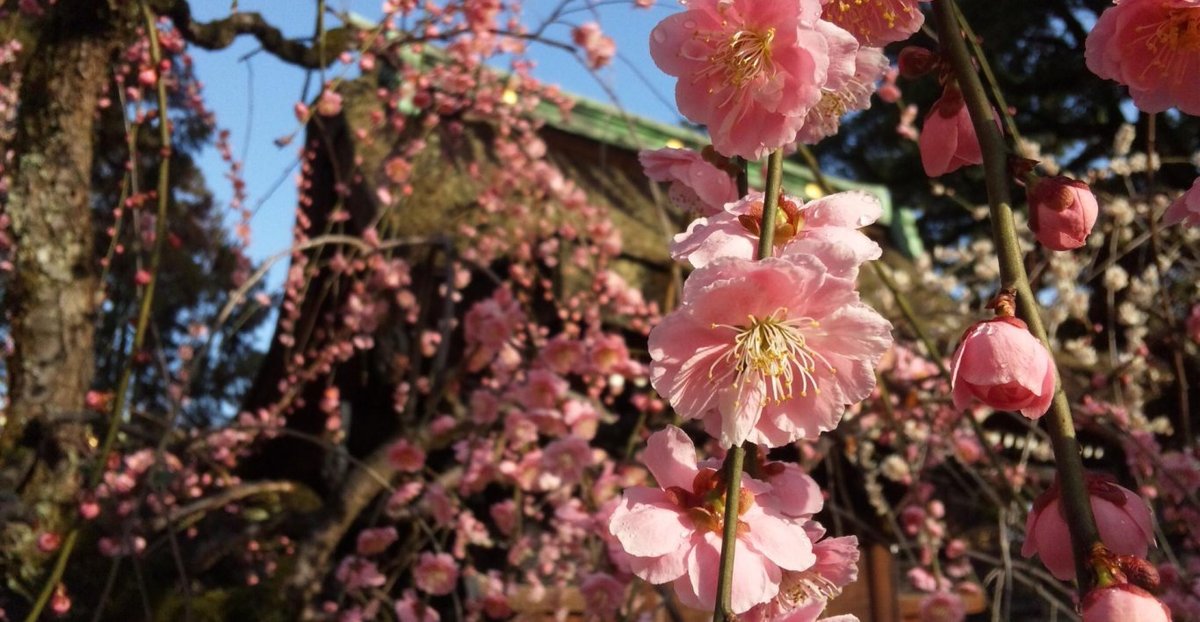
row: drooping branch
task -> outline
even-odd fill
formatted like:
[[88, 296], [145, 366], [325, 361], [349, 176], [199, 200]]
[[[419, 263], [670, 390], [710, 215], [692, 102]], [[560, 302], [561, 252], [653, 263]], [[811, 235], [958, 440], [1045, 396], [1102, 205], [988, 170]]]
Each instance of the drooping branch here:
[[[1047, 332], [1040, 318], [1038, 304], [1033, 294], [1024, 265], [1012, 213], [1007, 161], [1007, 146], [995, 119], [995, 112], [988, 100], [956, 18], [954, 0], [936, 0], [933, 4], [933, 12], [943, 49], [952, 65], [981, 145], [994, 243], [998, 253], [1002, 288], [1016, 290], [1018, 316], [1028, 324], [1030, 332], [1049, 349], [1050, 345]], [[1081, 454], [1068, 399], [1059, 379], [1050, 409], [1046, 415], [1047, 427], [1053, 446], [1057, 473], [1063, 489], [1062, 501], [1074, 551], [1077, 578], [1081, 597], [1090, 589], [1094, 579], [1089, 555], [1099, 538], [1085, 480]]]
[[355, 40], [356, 29], [346, 25], [323, 32], [323, 40], [309, 44], [297, 39], [289, 39], [258, 12], [239, 12], [220, 19], [207, 22], [193, 21], [190, 4], [185, 0], [155, 2], [155, 9], [159, 14], [171, 18], [179, 32], [189, 42], [207, 50], [219, 50], [229, 47], [239, 36], [249, 35], [257, 39], [263, 49], [285, 62], [309, 69], [318, 69], [331, 64], [341, 53], [350, 49]]

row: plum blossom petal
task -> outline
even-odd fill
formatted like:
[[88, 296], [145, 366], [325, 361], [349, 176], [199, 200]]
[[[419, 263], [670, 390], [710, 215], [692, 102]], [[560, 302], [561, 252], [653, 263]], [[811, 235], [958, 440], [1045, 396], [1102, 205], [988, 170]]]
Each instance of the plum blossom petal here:
[[707, 216], [719, 213], [725, 204], [737, 200], [736, 184], [730, 174], [708, 161], [702, 154], [686, 149], [665, 148], [657, 150], [644, 150], [639, 153], [639, 159], [647, 176], [652, 180], [671, 183], [668, 193], [672, 201], [680, 208], [690, 213]]
[[816, 558], [812, 550], [812, 544], [807, 535], [802, 521], [784, 517], [771, 511], [767, 511], [758, 504], [745, 513], [744, 520], [753, 526], [743, 539], [769, 560], [785, 570], [804, 570], [816, 564]]
[[625, 502], [614, 513], [610, 523], [610, 532], [616, 536], [627, 553], [641, 557], [654, 557], [670, 554], [681, 547], [692, 533], [692, 529], [662, 491], [651, 489], [632, 489], [626, 493]]
[[824, 500], [821, 489], [815, 480], [811, 477], [797, 464], [780, 462], [769, 462], [764, 467], [765, 476], [772, 489], [756, 498], [757, 503], [769, 509], [775, 510], [786, 516], [801, 518], [809, 518], [822, 510]]
[[647, 448], [641, 457], [660, 487], [664, 488], [674, 487], [691, 488], [697, 472], [695, 448], [689, 437], [679, 428], [669, 427], [654, 435], [647, 441]]
[[630, 557], [630, 572], [653, 584], [659, 584], [672, 581], [684, 575], [687, 571], [687, 555], [691, 550], [691, 546], [682, 546], [674, 551], [658, 557]]
[[[780, 569], [759, 552], [747, 546], [739, 539], [735, 548], [733, 573], [737, 580], [732, 584], [730, 608], [736, 614], [744, 613], [756, 605], [768, 601], [776, 595], [782, 575]], [[718, 571], [720, 559], [721, 539], [717, 533], [707, 533], [702, 542], [696, 546], [688, 559], [689, 576], [691, 592], [706, 609], [712, 609], [716, 602]]]

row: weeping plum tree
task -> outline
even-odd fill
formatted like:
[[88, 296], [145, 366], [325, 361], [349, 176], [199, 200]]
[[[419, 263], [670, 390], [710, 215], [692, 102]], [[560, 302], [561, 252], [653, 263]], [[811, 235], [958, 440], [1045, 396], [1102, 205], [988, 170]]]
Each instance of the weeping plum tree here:
[[[515, 0], [383, 1], [374, 23], [318, 0], [313, 37], [290, 39], [260, 14], [238, 9], [206, 23], [182, 0], [22, 1], [2, 14], [3, 286], [7, 347], [0, 447], [0, 616], [7, 619], [380, 620], [630, 619], [849, 620], [904, 605], [934, 619], [1196, 619], [1200, 460], [1192, 436], [1200, 355], [1195, 121], [1200, 93], [1185, 71], [1200, 62], [1200, 8], [1182, 0], [1058, 1], [1028, 9], [928, 0], [817, 3], [693, 0], [653, 26], [648, 55], [676, 84], [679, 115], [706, 134], [667, 129], [576, 100], [533, 77], [531, 55], [565, 53], [602, 77], [619, 52], [605, 31], [654, 4], [566, 0], [527, 14]], [[208, 108], [190, 55], [223, 52], [241, 38], [308, 73], [317, 95], [280, 106], [298, 128], [275, 145], [296, 152], [298, 202], [288, 248], [255, 266], [245, 257], [251, 211], [232, 141]], [[233, 199], [218, 206], [192, 158], [209, 144], [227, 164]], [[867, 570], [905, 576], [896, 591], [854, 592]], [[890, 244], [915, 206], [921, 243]], [[282, 291], [267, 291], [265, 274], [286, 263]], [[254, 330], [274, 311], [271, 340], [260, 349]]]

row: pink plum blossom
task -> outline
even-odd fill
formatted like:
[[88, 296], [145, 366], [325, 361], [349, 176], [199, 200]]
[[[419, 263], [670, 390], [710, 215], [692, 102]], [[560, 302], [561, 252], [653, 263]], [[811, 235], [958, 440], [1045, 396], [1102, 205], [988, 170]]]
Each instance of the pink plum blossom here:
[[[842, 118], [852, 112], [864, 110], [870, 107], [871, 97], [889, 67], [888, 59], [880, 48], [858, 47], [851, 36], [843, 30], [822, 21], [817, 25], [823, 30], [835, 29], [828, 33], [831, 52], [829, 79], [823, 88], [821, 100], [808, 113], [796, 137], [801, 143], [811, 144], [837, 133]], [[848, 59], [849, 63], [832, 61], [840, 57]]]
[[920, 604], [920, 619], [924, 622], [962, 622], [966, 617], [966, 609], [965, 604], [959, 595], [949, 591], [938, 591], [923, 598]]
[[400, 439], [392, 444], [387, 451], [387, 457], [389, 465], [399, 471], [410, 473], [420, 472], [424, 466], [426, 458], [425, 451], [418, 445], [413, 443], [407, 439]]
[[784, 571], [780, 591], [774, 600], [754, 608], [741, 619], [745, 622], [813, 622], [823, 613], [829, 601], [837, 597], [844, 587], [856, 581], [860, 554], [856, 536], [822, 539], [825, 530], [818, 524], [812, 521], [808, 525], [809, 536], [814, 542], [813, 550], [817, 560], [813, 566], [801, 572]]
[[414, 585], [419, 589], [431, 595], [445, 595], [453, 592], [456, 586], [459, 574], [458, 564], [450, 554], [423, 552], [413, 568]]
[[600, 26], [595, 22], [589, 22], [576, 27], [572, 31], [572, 40], [583, 49], [586, 55], [588, 66], [592, 69], [598, 69], [609, 64], [616, 51], [616, 47], [613, 40], [602, 32]]
[[758, 261], [730, 258], [720, 259], [694, 272], [685, 282], [681, 305], [649, 333], [652, 385], [684, 419], [699, 419], [724, 448], [748, 441], [775, 447], [803, 438], [810, 439], [836, 426], [846, 406], [866, 398], [875, 386], [874, 366], [891, 345], [891, 324], [859, 299], [854, 282], [834, 275], [815, 257], [802, 255], [787, 259], [768, 258]]
[[1200, 116], [1200, 83], [1194, 77], [1200, 69], [1200, 0], [1123, 0], [1104, 11], [1086, 40], [1085, 56], [1088, 69], [1101, 78], [1114, 80], [1129, 87], [1134, 104], [1143, 111], [1154, 113], [1174, 107], [1187, 114]]
[[[797, 464], [784, 462], [766, 462], [760, 470], [761, 478], [771, 485], [771, 489], [759, 495], [755, 500], [765, 507], [776, 510], [785, 515], [796, 518], [810, 518], [822, 510], [824, 501], [821, 489], [815, 480], [811, 477]], [[817, 534], [814, 541], [821, 535]]]
[[981, 148], [970, 116], [960, 91], [955, 87], [947, 87], [940, 98], [935, 102], [926, 116], [918, 141], [922, 164], [927, 176], [933, 178], [942, 176], [966, 166], [981, 164], [983, 160]]
[[402, 598], [398, 599], [394, 605], [394, 610], [399, 622], [440, 622], [440, 616], [435, 609], [429, 606], [417, 599], [411, 590], [406, 590]]
[[738, 199], [736, 185], [730, 174], [712, 163], [699, 153], [686, 149], [665, 148], [657, 150], [644, 150], [639, 153], [639, 160], [648, 178], [655, 181], [671, 183], [667, 193], [674, 204], [686, 212], [701, 216], [707, 216], [719, 213], [725, 204]]
[[877, 94], [881, 101], [891, 104], [898, 103], [902, 96], [902, 92], [896, 82], [898, 75], [898, 69], [895, 67], [889, 67], [884, 72], [882, 76], [882, 84], [878, 86]]
[[547, 342], [542, 348], [539, 354], [539, 361], [543, 365], [557, 374], [564, 375], [569, 373], [577, 367], [583, 356], [584, 352], [583, 344], [579, 341], [563, 335], [558, 335]]
[[930, 0], [822, 0], [823, 8], [823, 18], [831, 21], [854, 35], [862, 45], [880, 47], [890, 43], [903, 40], [919, 30], [924, 22], [924, 16], [920, 9], [920, 2], [926, 2]]
[[1123, 622], [1127, 621], [1148, 622], [1171, 622], [1172, 616], [1165, 605], [1148, 592], [1138, 587], [1125, 583], [1095, 588], [1085, 596], [1082, 602], [1082, 622]]
[[591, 448], [586, 440], [575, 436], [571, 436], [551, 442], [545, 449], [541, 457], [541, 466], [537, 484], [543, 490], [551, 490], [579, 482], [582, 478], [585, 470], [592, 462]]
[[[853, 191], [833, 194], [805, 204], [798, 197], [781, 195], [775, 223], [774, 243], [776, 256], [817, 255], [832, 274], [852, 279], [863, 262], [880, 258], [882, 251], [878, 245], [859, 230], [877, 220], [883, 214], [879, 200], [866, 192]], [[686, 232], [676, 235], [671, 247], [672, 257], [699, 269], [721, 258], [731, 257], [745, 259], [755, 259], [763, 214], [763, 194], [755, 192], [735, 203], [727, 205], [724, 211], [713, 216], [694, 220]]]
[[583, 578], [580, 588], [588, 607], [589, 614], [599, 620], [615, 619], [624, 602], [626, 585], [609, 575], [600, 573], [593, 573]]
[[1162, 220], [1163, 224], [1170, 225], [1182, 223], [1190, 227], [1200, 226], [1200, 178], [1197, 178], [1191, 187], [1172, 202], [1163, 216]]
[[[1154, 542], [1153, 519], [1149, 505], [1138, 495], [1099, 476], [1090, 475], [1086, 481], [1100, 539], [1111, 552], [1117, 555], [1129, 555], [1144, 558], [1150, 545]], [[1025, 558], [1037, 554], [1045, 567], [1058, 579], [1068, 581], [1075, 577], [1075, 562], [1069, 531], [1060, 501], [1061, 488], [1056, 480], [1034, 503], [1026, 521], [1026, 539], [1020, 552]]]
[[326, 89], [321, 94], [317, 101], [316, 108], [318, 113], [324, 116], [333, 116], [341, 113], [343, 99], [341, 95], [335, 91]]
[[346, 590], [352, 591], [367, 588], [382, 586], [386, 581], [386, 577], [380, 573], [375, 563], [357, 556], [348, 556], [340, 563], [335, 574], [336, 578], [344, 585]]
[[390, 526], [385, 527], [365, 529], [359, 533], [356, 542], [356, 551], [359, 556], [372, 556], [383, 552], [393, 543], [397, 540], [398, 536], [396, 529]]
[[966, 331], [952, 359], [951, 366], [951, 385], [955, 408], [965, 409], [976, 399], [995, 410], [1016, 411], [1031, 419], [1041, 418], [1049, 408], [1055, 388], [1055, 366], [1050, 353], [1040, 341], [1029, 332], [1024, 322], [1014, 317], [999, 317], [977, 323]]
[[[650, 436], [643, 459], [660, 488], [638, 487], [627, 489], [609, 520], [609, 530], [629, 557], [632, 573], [656, 585], [672, 581], [678, 598], [689, 607], [711, 610], [715, 605], [724, 503], [723, 486], [715, 469], [697, 467], [694, 444], [681, 429], [669, 427]], [[735, 543], [734, 574], [739, 579], [732, 584], [731, 609], [738, 615], [777, 596], [784, 571], [803, 571], [813, 567], [817, 560], [803, 520], [789, 517], [755, 502], [756, 495], [768, 491], [770, 486], [744, 475], [739, 498], [738, 536]]]
[[525, 323], [525, 317], [520, 305], [513, 297], [511, 290], [507, 288], [501, 288], [490, 298], [476, 303], [468, 312], [464, 320], [465, 335], [467, 342], [473, 349], [468, 361], [468, 366], [473, 372], [481, 369], [502, 351], [512, 349], [510, 342], [519, 327]]
[[676, 101], [683, 116], [708, 127], [715, 149], [723, 155], [757, 160], [769, 152], [793, 142], [809, 108], [819, 102], [830, 62], [827, 39], [814, 27], [821, 11], [817, 0], [790, 2], [761, 2], [757, 0], [697, 0], [687, 5], [687, 10], [667, 17], [652, 30], [650, 48], [653, 59], [662, 71], [679, 79], [676, 86]]
[[1038, 241], [1048, 248], [1058, 251], [1072, 250], [1082, 247], [1096, 222], [1098, 214], [1098, 206], [1096, 198], [1085, 182], [1059, 176], [1038, 179], [1028, 191], [1030, 215], [1030, 224]]

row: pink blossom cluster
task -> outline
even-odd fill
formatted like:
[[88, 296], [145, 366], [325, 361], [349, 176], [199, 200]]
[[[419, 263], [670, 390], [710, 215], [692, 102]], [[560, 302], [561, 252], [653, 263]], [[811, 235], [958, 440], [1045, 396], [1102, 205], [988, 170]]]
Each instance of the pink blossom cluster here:
[[[681, 418], [697, 420], [727, 450], [753, 444], [767, 449], [811, 440], [836, 427], [846, 409], [872, 395], [876, 365], [892, 343], [891, 324], [860, 299], [855, 281], [861, 263], [880, 257], [880, 247], [860, 230], [880, 218], [879, 202], [865, 193], [839, 193], [808, 204], [793, 196], [766, 197], [756, 192], [736, 200], [728, 167], [711, 155], [681, 150], [642, 152], [641, 160], [650, 179], [669, 182], [676, 204], [701, 216], [673, 240], [672, 256], [697, 268], [685, 281], [679, 306], [649, 332], [651, 384]], [[796, 465], [777, 463], [754, 465], [736, 481], [720, 464], [697, 462], [692, 442], [682, 430], [672, 427], [651, 435], [643, 458], [658, 486], [628, 488], [607, 521], [618, 563], [649, 583], [671, 583], [683, 605], [710, 611], [718, 602], [718, 565], [723, 556], [732, 556], [734, 578], [728, 595], [730, 612], [755, 620], [816, 620], [829, 600], [856, 577], [857, 550], [852, 539], [821, 539], [825, 529], [810, 519], [821, 505], [805, 501], [820, 490]], [[886, 64], [880, 52], [862, 48], [852, 34], [820, 18], [820, 6], [813, 2], [769, 5], [737, 1], [691, 3], [685, 12], [668, 17], [652, 33], [650, 49], [661, 69], [680, 78], [676, 98], [685, 116], [707, 124], [717, 153], [756, 159], [797, 139], [813, 141], [834, 132], [842, 113], [865, 107]], [[727, 536], [725, 509], [737, 495], [737, 537]]]

